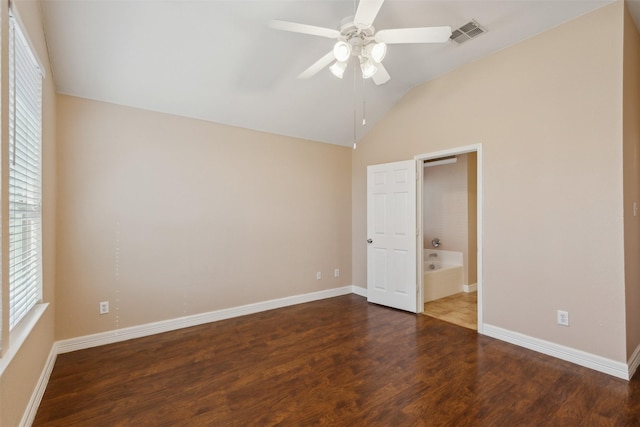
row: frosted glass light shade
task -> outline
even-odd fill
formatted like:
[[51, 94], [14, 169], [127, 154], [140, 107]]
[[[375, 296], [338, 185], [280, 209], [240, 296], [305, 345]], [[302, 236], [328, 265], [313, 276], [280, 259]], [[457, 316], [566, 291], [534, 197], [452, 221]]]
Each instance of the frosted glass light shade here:
[[347, 66], [347, 62], [342, 62], [336, 61], [334, 64], [329, 67], [330, 71], [337, 77], [341, 79], [342, 79]]
[[360, 64], [361, 65], [362, 77], [365, 79], [372, 77], [378, 70], [378, 69], [373, 63], [371, 60], [367, 59]]
[[337, 61], [342, 62], [347, 61], [351, 54], [351, 45], [348, 43], [343, 41], [339, 41], [334, 45], [333, 52], [335, 57]]
[[386, 44], [382, 42], [381, 43], [377, 43], [370, 45], [370, 57], [374, 62], [378, 63], [382, 62], [382, 61], [386, 55], [387, 49]]

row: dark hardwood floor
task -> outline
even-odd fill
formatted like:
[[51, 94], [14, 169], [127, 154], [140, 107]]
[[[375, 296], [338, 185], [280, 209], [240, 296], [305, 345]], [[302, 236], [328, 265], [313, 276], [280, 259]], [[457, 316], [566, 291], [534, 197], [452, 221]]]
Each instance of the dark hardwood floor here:
[[348, 295], [66, 354], [59, 355], [33, 426], [307, 426], [311, 425], [358, 426], [640, 426], [640, 381], [637, 377], [628, 382], [480, 335], [474, 331], [422, 315], [415, 315], [369, 304], [360, 296]]

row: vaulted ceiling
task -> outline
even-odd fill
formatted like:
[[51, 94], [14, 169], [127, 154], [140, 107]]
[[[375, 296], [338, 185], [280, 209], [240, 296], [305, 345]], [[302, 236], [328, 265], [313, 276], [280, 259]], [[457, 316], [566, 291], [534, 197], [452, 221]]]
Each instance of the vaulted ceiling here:
[[[351, 145], [354, 140], [354, 122], [356, 138], [360, 139], [410, 88], [608, 4], [612, 0], [386, 0], [373, 25], [378, 29], [448, 25], [456, 28], [474, 19], [486, 29], [486, 33], [465, 43], [390, 45], [384, 64], [392, 78], [388, 83], [378, 86], [354, 73], [352, 64], [341, 81], [325, 69], [309, 80], [298, 80], [296, 76], [332, 49], [334, 41], [325, 38], [270, 29], [267, 24], [272, 18], [337, 29], [342, 20], [354, 14], [354, 0], [229, 0], [179, 0], [167, 1], [119, 0], [42, 0], [45, 30], [56, 87], [60, 93], [334, 144]], [[639, 0], [630, 2], [637, 23]], [[368, 125], [362, 126], [363, 113]]]

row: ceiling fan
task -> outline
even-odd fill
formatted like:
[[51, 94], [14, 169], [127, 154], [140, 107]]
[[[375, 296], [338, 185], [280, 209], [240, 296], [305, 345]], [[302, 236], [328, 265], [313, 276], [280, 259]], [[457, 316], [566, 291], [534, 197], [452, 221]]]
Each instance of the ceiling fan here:
[[274, 29], [318, 36], [337, 40], [332, 50], [318, 60], [297, 77], [301, 79], [307, 79], [313, 76], [330, 64], [330, 70], [337, 78], [342, 78], [349, 62], [352, 57], [356, 59], [361, 70], [363, 79], [371, 78], [376, 85], [381, 85], [390, 80], [390, 76], [382, 63], [387, 51], [387, 44], [426, 43], [442, 43], [448, 41], [451, 35], [451, 27], [447, 26], [393, 29], [376, 31], [372, 24], [385, 0], [360, 0], [354, 16], [344, 19], [338, 29], [332, 29], [310, 25], [278, 20], [269, 21], [269, 26]]

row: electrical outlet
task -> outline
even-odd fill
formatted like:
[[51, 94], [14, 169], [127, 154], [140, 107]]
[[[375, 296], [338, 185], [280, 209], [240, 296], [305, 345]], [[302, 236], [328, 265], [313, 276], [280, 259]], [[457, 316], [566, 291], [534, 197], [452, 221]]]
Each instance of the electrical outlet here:
[[108, 301], [104, 301], [99, 303], [99, 314], [101, 315], [110, 313], [109, 312], [109, 303]]
[[316, 274], [316, 278], [317, 280], [321, 280], [322, 278], [322, 274], [321, 272], [317, 272]]
[[569, 326], [569, 313], [566, 311], [558, 310], [557, 313], [557, 323], [564, 326]]
[[340, 271], [337, 267], [334, 271], [334, 276], [335, 278], [339, 278], [340, 276]]

